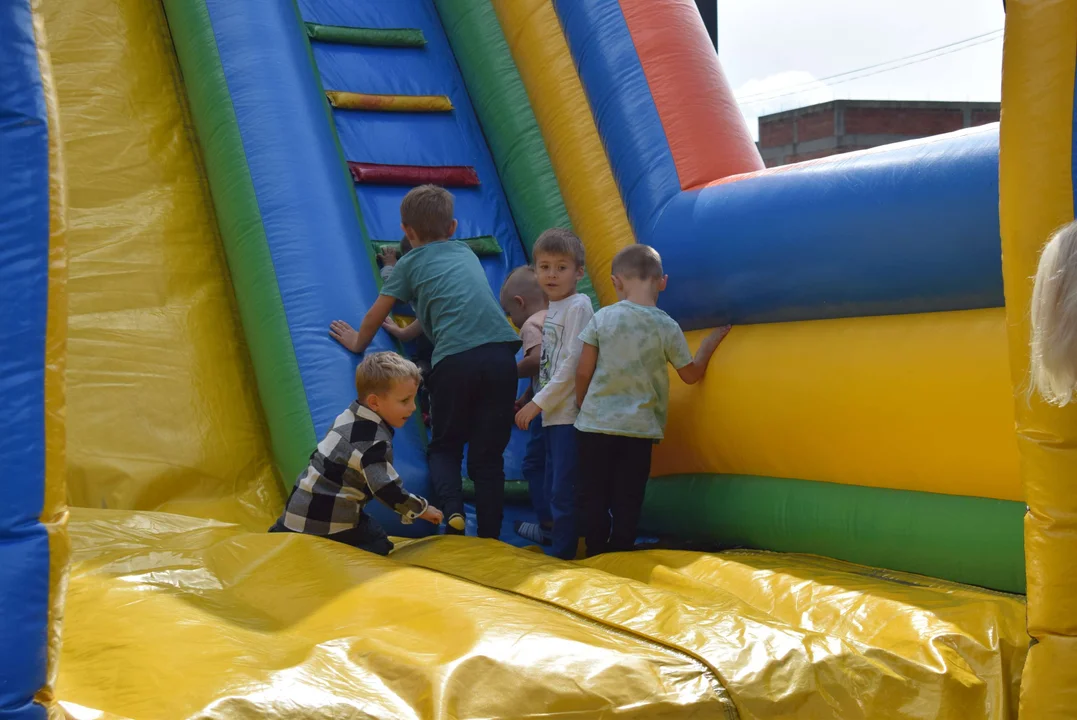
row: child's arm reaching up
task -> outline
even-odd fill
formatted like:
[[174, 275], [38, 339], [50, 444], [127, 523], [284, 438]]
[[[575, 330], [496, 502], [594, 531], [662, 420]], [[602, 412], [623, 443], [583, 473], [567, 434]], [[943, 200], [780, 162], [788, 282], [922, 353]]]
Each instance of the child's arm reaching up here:
[[694, 384], [700, 381], [704, 376], [710, 359], [718, 346], [731, 330], [731, 326], [727, 325], [715, 329], [703, 340], [691, 362], [677, 369], [679, 377], [687, 384]]
[[330, 336], [348, 349], [355, 353], [360, 353], [365, 350], [390, 313], [397, 299], [387, 295], [380, 295], [365, 315], [358, 329], [353, 329], [347, 322], [339, 320], [333, 321], [330, 326]]

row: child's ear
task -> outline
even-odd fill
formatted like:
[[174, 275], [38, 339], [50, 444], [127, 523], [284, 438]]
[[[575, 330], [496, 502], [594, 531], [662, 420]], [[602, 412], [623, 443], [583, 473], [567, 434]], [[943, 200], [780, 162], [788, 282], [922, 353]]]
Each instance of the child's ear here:
[[581, 280], [584, 276], [585, 272], [585, 265], [581, 265], [577, 267], [576, 277], [577, 275], [577, 280]]
[[511, 299], [522, 309], [525, 305], [525, 301], [522, 296], [516, 295]]
[[458, 225], [458, 221], [454, 218], [452, 222], [451, 227], [449, 233], [449, 237], [452, 237], [456, 232]]
[[660, 292], [665, 291], [668, 281], [668, 275], [663, 275], [659, 281], [658, 286], [658, 291]]
[[362, 401], [364, 405], [375, 412], [379, 412], [380, 398], [376, 394], [370, 393]]

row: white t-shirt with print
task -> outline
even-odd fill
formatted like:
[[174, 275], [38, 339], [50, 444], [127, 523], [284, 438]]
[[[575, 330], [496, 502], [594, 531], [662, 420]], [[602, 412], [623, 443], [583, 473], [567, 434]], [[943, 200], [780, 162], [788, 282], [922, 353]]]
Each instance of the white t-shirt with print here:
[[579, 336], [594, 315], [590, 297], [577, 293], [562, 300], [550, 302], [543, 327], [543, 335], [539, 375], [539, 391], [533, 400], [542, 410], [543, 426], [574, 424], [578, 410], [575, 401], [575, 376], [582, 344]]

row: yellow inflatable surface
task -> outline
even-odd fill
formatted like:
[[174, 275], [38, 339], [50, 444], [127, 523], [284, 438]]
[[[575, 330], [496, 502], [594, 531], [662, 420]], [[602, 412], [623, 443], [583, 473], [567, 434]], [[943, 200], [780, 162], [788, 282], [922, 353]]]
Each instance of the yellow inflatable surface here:
[[75, 510], [71, 525], [74, 547], [58, 695], [75, 718], [158, 717], [599, 718], [1004, 718], [1014, 716], [1019, 671], [1027, 644], [1021, 599], [900, 574], [887, 574], [816, 558], [753, 553], [703, 554], [654, 550], [569, 564], [492, 541], [447, 537], [405, 542], [388, 560], [313, 537], [251, 533], [235, 525], [163, 513]]
[[1027, 645], [1022, 598], [889, 573], [814, 558], [751, 553], [706, 554], [654, 551], [568, 564], [490, 541], [446, 537], [404, 542], [389, 560], [309, 537], [263, 532], [282, 503], [213, 217], [163, 15], [155, 2], [136, 0], [43, 0], [59, 102], [70, 199], [69, 493], [73, 549], [56, 694], [73, 718], [602, 718], [1005, 718], [1015, 716], [1016, 688]]
[[164, 15], [159, 3], [133, 0], [43, 0], [42, 11], [50, 44], [68, 182], [69, 332], [67, 359], [67, 431], [69, 504], [83, 507], [168, 510], [266, 527], [281, 508], [281, 490], [271, 466], [267, 438], [209, 196]]

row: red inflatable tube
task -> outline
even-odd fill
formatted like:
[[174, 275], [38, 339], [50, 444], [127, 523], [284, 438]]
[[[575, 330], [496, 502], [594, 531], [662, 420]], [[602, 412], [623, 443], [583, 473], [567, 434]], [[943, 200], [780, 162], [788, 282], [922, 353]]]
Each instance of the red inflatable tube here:
[[353, 162], [349, 160], [348, 165], [355, 183], [360, 184], [371, 184], [416, 186], [426, 184], [433, 184], [445, 187], [474, 187], [480, 184], [476, 171], [473, 166], [431, 166], [397, 165]]

